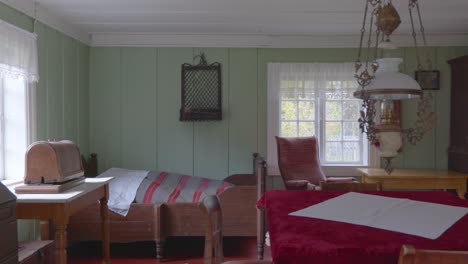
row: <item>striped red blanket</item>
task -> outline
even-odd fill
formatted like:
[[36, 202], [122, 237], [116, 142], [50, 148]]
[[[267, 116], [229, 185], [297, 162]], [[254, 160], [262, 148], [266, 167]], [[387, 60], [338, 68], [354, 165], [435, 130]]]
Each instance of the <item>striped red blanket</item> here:
[[141, 183], [138, 189], [135, 199], [136, 203], [162, 203], [166, 202], [170, 203], [175, 202], [200, 202], [205, 196], [218, 194], [229, 188], [235, 186], [225, 181], [185, 175], [163, 172], [150, 171], [145, 179]]

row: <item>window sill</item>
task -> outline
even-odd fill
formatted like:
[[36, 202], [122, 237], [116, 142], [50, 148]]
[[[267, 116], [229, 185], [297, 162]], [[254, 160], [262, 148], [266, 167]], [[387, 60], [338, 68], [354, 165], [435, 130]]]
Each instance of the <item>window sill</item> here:
[[[371, 166], [357, 165], [321, 165], [321, 167], [326, 176], [331, 177], [356, 177], [363, 176], [358, 172], [357, 168], [364, 168], [369, 167]], [[279, 168], [269, 167], [268, 170], [268, 175], [273, 176], [278, 176], [280, 175]]]
[[18, 184], [23, 182], [23, 180], [13, 179], [15, 180], [1, 180], [1, 183], [6, 186], [10, 186]]
[[368, 167], [369, 166], [359, 165], [321, 165], [322, 169], [326, 176], [330, 177], [341, 177], [339, 176], [347, 177], [351, 176], [354, 177], [359, 176], [363, 176], [357, 171], [357, 167], [358, 168]]

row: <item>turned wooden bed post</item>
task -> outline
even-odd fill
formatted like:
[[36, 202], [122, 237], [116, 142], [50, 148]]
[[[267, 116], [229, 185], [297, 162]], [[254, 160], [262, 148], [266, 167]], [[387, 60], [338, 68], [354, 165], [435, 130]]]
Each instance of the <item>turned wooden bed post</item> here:
[[[259, 200], [263, 195], [265, 191], [266, 169], [266, 161], [262, 158], [258, 158], [258, 154], [256, 153], [254, 154], [255, 160], [254, 159], [255, 167], [255, 174], [257, 177], [257, 200]], [[264, 213], [265, 213], [263, 208], [257, 208], [257, 247], [258, 259], [261, 260], [263, 259], [264, 251], [265, 227], [265, 220]]]
[[[156, 253], [156, 258], [159, 259], [163, 259], [164, 255], [164, 249], [166, 236], [164, 228], [163, 217], [159, 217], [159, 221], [156, 221], [155, 231], [155, 235], [156, 241], [155, 239]], [[156, 213], [156, 215], [160, 216], [165, 213], [164, 212], [166, 209], [166, 204], [161, 204], [161, 205], [155, 207]]]

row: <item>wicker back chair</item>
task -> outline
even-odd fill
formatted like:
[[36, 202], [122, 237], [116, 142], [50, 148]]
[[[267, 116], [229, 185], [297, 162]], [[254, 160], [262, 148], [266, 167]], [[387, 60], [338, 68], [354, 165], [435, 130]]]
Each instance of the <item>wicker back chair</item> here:
[[317, 139], [314, 137], [280, 137], [276, 137], [278, 157], [278, 166], [285, 186], [287, 190], [296, 189], [317, 189], [321, 182], [353, 182], [356, 180], [351, 177], [326, 177], [321, 168], [319, 158], [319, 153]]

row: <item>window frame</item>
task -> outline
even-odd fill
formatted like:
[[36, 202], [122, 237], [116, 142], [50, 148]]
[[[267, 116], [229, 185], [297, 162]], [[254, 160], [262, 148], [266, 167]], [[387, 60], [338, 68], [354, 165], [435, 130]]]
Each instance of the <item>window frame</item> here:
[[[306, 101], [314, 102], [315, 114], [314, 121], [315, 134], [319, 140], [319, 149], [321, 164], [323, 170], [327, 176], [360, 176], [355, 168], [362, 167], [380, 167], [380, 159], [375, 148], [371, 147], [365, 136], [361, 136], [359, 141], [352, 142], [360, 142], [363, 146], [362, 156], [359, 164], [340, 162], [335, 163], [331, 162], [326, 163], [322, 161], [325, 156], [325, 144], [326, 140], [324, 136], [325, 134], [325, 107], [325, 97], [321, 98], [320, 93], [325, 92], [317, 87], [313, 88], [315, 91], [314, 99], [300, 100], [297, 97], [297, 91], [298, 87], [294, 87], [295, 93], [294, 99], [288, 100], [281, 100], [282, 93], [280, 88], [281, 82], [281, 74], [277, 74], [277, 76], [273, 76], [270, 66], [273, 63], [268, 63], [267, 76], [268, 81], [267, 88], [267, 156], [269, 175], [280, 175], [277, 163], [277, 153], [275, 136], [280, 134], [282, 121], [281, 116], [281, 103], [284, 101], [290, 101], [297, 102], [296, 107], [299, 107], [299, 102]], [[299, 115], [299, 111], [296, 111], [296, 120], [289, 120], [295, 122], [298, 127], [300, 122]], [[347, 100], [340, 99], [336, 99], [342, 103]], [[363, 158], [367, 154], [367, 162]], [[320, 82], [317, 79], [315, 86]], [[339, 121], [343, 124], [343, 119]], [[341, 136], [343, 139], [343, 130]]]

